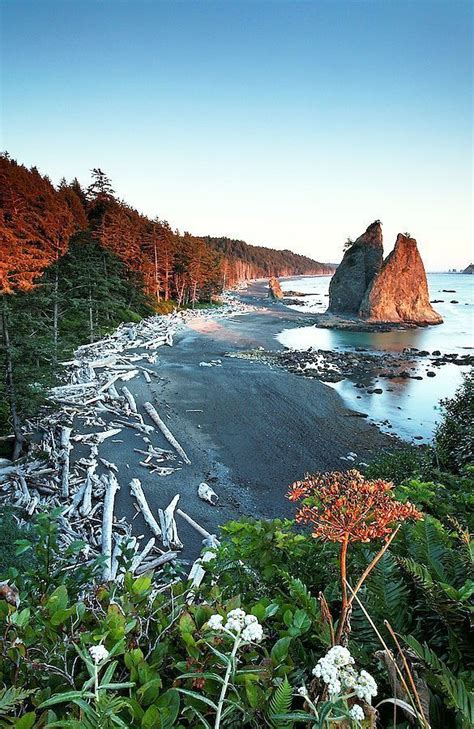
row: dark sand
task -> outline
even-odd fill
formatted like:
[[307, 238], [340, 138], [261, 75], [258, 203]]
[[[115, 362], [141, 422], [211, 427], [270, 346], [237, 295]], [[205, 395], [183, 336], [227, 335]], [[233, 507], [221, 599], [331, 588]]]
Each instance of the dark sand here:
[[[348, 468], [350, 464], [340, 458], [354, 451], [360, 461], [367, 461], [382, 448], [393, 445], [393, 440], [379, 431], [377, 427], [345, 408], [339, 395], [328, 386], [315, 379], [300, 377], [257, 361], [226, 357], [226, 353], [258, 347], [275, 350], [281, 347], [274, 336], [283, 329], [309, 322], [310, 318], [266, 299], [267, 282], [256, 282], [240, 296], [245, 302], [264, 306], [264, 311], [213, 320], [197, 320], [176, 335], [173, 348], [163, 347], [158, 350], [157, 375], [150, 385], [138, 377], [127, 383], [142, 411], [145, 400], [152, 400], [192, 462], [167, 478], [154, 475], [138, 464], [142, 457], [132, 449], [144, 447], [141, 436], [126, 427], [119, 436], [123, 443], [104, 442], [99, 454], [118, 465], [121, 489], [117, 495], [117, 509], [120, 515], [132, 516], [134, 511], [128, 485], [132, 476], [140, 479], [153, 512], [165, 507], [176, 493], [181, 493], [180, 507], [212, 533], [217, 533], [219, 524], [242, 515], [266, 518], [292, 515], [294, 507], [284, 498], [288, 485], [309, 472]], [[200, 546], [200, 536], [177, 516], [179, 532], [185, 547], [183, 557], [194, 558]], [[213, 507], [197, 498], [197, 486], [202, 481], [208, 482], [220, 496], [218, 506]], [[148, 534], [140, 514], [134, 521], [136, 533]], [[168, 447], [161, 433], [151, 435], [152, 442], [161, 447]], [[222, 366], [204, 367], [198, 363], [220, 358]]]

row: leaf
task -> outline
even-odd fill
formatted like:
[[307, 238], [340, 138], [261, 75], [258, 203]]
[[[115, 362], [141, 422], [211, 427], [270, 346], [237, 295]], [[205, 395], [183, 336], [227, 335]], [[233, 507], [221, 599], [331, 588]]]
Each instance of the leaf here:
[[214, 702], [207, 698], [193, 691], [181, 688], [175, 689], [180, 693], [187, 695], [191, 697], [208, 705], [216, 711], [217, 711], [217, 706]]
[[38, 708], [46, 708], [62, 703], [74, 701], [78, 699], [94, 698], [94, 694], [92, 692], [74, 691], [70, 691], [59, 694], [57, 694], [50, 698], [40, 704]]
[[151, 680], [146, 683], [137, 690], [137, 697], [142, 706], [146, 707], [155, 701], [159, 694], [159, 692], [162, 686], [162, 681], [159, 677]]
[[277, 641], [272, 648], [271, 653], [271, 657], [273, 665], [276, 666], [280, 665], [286, 658], [288, 654], [289, 648], [292, 638], [288, 636], [285, 636]]
[[36, 721], [36, 712], [28, 712], [20, 718], [16, 720], [14, 725], [15, 729], [31, 729]]
[[399, 706], [405, 711], [415, 717], [417, 717], [417, 713], [414, 710], [411, 705], [404, 701], [400, 699], [396, 698], [389, 698], [381, 701], [375, 706], [376, 710], [380, 706], [387, 703], [391, 703], [397, 706]]

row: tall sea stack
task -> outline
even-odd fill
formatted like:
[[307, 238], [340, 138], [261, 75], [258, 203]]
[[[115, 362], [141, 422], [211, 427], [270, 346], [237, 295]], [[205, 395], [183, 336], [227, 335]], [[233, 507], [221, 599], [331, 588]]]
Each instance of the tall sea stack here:
[[370, 225], [366, 230], [347, 250], [330, 283], [329, 290], [329, 311], [336, 314], [349, 314], [357, 316], [366, 291], [381, 268], [383, 260], [383, 239], [381, 223], [378, 219]]
[[432, 307], [429, 300], [429, 294], [426, 275], [422, 259], [419, 253], [416, 240], [406, 235], [398, 234], [394, 249], [387, 257], [379, 273], [373, 279], [367, 289], [359, 310], [359, 317], [373, 322], [401, 322], [414, 323], [419, 325], [438, 324], [442, 323], [442, 318]]

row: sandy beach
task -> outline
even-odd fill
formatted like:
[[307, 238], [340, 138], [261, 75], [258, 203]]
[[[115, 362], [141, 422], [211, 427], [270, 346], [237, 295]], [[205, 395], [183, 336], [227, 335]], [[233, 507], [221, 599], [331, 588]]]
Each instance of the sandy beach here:
[[[174, 346], [161, 348], [156, 366], [157, 376], [150, 385], [140, 378], [130, 381], [129, 386], [141, 411], [145, 401], [152, 399], [192, 462], [168, 477], [155, 476], [139, 464], [141, 456], [132, 449], [142, 447], [140, 435], [126, 428], [120, 435], [121, 443], [105, 442], [100, 454], [118, 465], [121, 488], [117, 496], [117, 512], [130, 518], [135, 513], [127, 485], [132, 477], [139, 477], [153, 512], [166, 506], [176, 493], [181, 493], [181, 507], [213, 534], [224, 521], [244, 515], [266, 518], [292, 515], [293, 509], [285, 497], [288, 484], [309, 472], [348, 468], [351, 462], [343, 459], [351, 452], [357, 454], [356, 462], [367, 461], [381, 448], [393, 445], [393, 439], [383, 434], [372, 424], [345, 408], [339, 395], [328, 386], [314, 379], [306, 379], [259, 362], [230, 357], [225, 355], [259, 347], [275, 350], [281, 348], [274, 336], [282, 329], [300, 325], [312, 319], [267, 298], [267, 281], [252, 283], [239, 297], [247, 303], [262, 307], [261, 311], [217, 319], [196, 319], [177, 334]], [[185, 548], [182, 556], [193, 557], [200, 546], [200, 536], [179, 518], [178, 528]], [[197, 487], [202, 480], [208, 482], [220, 497], [215, 508], [197, 498]], [[140, 515], [133, 521], [135, 533], [148, 533]]]

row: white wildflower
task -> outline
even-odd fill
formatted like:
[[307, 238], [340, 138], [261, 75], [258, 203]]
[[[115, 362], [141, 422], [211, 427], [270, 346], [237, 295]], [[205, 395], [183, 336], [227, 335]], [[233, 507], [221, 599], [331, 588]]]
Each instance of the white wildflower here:
[[373, 677], [365, 670], [361, 670], [354, 688], [355, 692], [359, 699], [364, 699], [367, 703], [371, 703], [371, 698], [377, 695], [377, 685]]
[[249, 614], [245, 616], [244, 620], [244, 624], [247, 626], [253, 623], [257, 623], [258, 621], [256, 617], [253, 615]]
[[297, 693], [301, 696], [305, 698], [309, 696], [307, 688], [303, 685], [297, 689]]
[[263, 637], [263, 629], [261, 625], [257, 622], [252, 622], [243, 629], [241, 636], [244, 641], [258, 643], [262, 641]]
[[350, 710], [349, 713], [351, 718], [356, 721], [360, 722], [364, 720], [365, 716], [363, 708], [359, 705], [358, 704], [354, 704]]
[[235, 618], [229, 618], [225, 624], [225, 626], [224, 626], [226, 630], [235, 633], [240, 633], [243, 627], [242, 621], [239, 620]]
[[212, 630], [216, 630], [217, 631], [222, 630], [223, 626], [223, 617], [217, 614], [215, 614], [211, 616], [207, 622], [208, 627]]
[[109, 654], [108, 650], [102, 644], [95, 646], [89, 646], [89, 652], [93, 660], [97, 664], [108, 658]]

